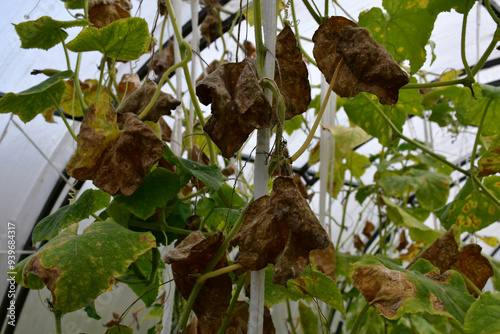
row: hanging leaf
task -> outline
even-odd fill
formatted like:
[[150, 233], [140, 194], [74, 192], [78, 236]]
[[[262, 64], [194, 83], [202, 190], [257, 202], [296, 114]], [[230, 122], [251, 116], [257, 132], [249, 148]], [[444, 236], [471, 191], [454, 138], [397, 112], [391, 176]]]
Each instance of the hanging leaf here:
[[178, 176], [163, 168], [156, 168], [145, 176], [142, 183], [134, 193], [129, 196], [122, 196], [124, 195], [115, 196], [113, 202], [124, 205], [128, 210], [136, 216], [144, 220], [152, 216], [157, 208], [165, 206], [169, 200], [175, 198], [180, 189], [180, 184]]
[[4, 97], [0, 99], [0, 113], [11, 113], [19, 116], [21, 120], [25, 123], [33, 119], [36, 115], [41, 113], [50, 108], [52, 111], [55, 104], [60, 104], [66, 89], [62, 79], [74, 76], [72, 71], [63, 71], [52, 76], [39, 84], [19, 93], [7, 93]]
[[500, 332], [500, 320], [498, 317], [500, 310], [500, 293], [494, 294], [488, 290], [487, 292], [483, 293], [480, 299], [473, 303], [466, 315], [465, 322], [465, 333], [470, 334], [492, 334]]
[[[133, 93], [124, 101], [120, 105], [117, 110], [117, 114], [124, 114], [128, 112], [135, 114], [139, 116], [152, 99], [157, 89], [157, 84], [148, 78], [146, 79], [140, 88]], [[174, 110], [182, 103], [171, 95], [161, 91], [155, 103], [149, 112], [142, 120], [145, 121], [158, 122], [161, 116], [167, 115], [171, 115], [171, 110]]]
[[500, 173], [500, 135], [495, 135], [486, 153], [480, 158], [478, 162], [479, 170], [478, 177], [482, 177], [494, 174]]
[[79, 222], [87, 218], [92, 214], [106, 207], [109, 203], [110, 199], [110, 195], [100, 190], [87, 189], [74, 203], [63, 207], [40, 221], [33, 230], [32, 239], [33, 244], [40, 241], [49, 240], [56, 236], [63, 229], [71, 225]]
[[175, 64], [174, 49], [174, 44], [173, 40], [168, 40], [167, 44], [163, 47], [162, 52], [155, 53], [151, 61], [151, 66], [157, 76], [162, 76], [169, 68]]
[[66, 39], [68, 35], [63, 29], [80, 26], [86, 26], [90, 24], [87, 20], [63, 21], [57, 21], [48, 16], [43, 16], [36, 20], [23, 22], [18, 24], [13, 24], [18, 35], [19, 35], [21, 42], [21, 47], [26, 49], [37, 48], [47, 50], [60, 43]]
[[105, 0], [95, 0], [89, 2], [88, 16], [90, 21], [94, 27], [98, 28], [102, 28], [117, 20], [130, 17], [130, 9], [132, 9], [132, 3], [128, 0], [107, 1]]
[[340, 125], [329, 126], [327, 125], [322, 125], [322, 128], [329, 131], [332, 135], [335, 140], [335, 145], [336, 149], [342, 157], [346, 156], [354, 150], [355, 148], [371, 139], [371, 138], [362, 128], [356, 127], [348, 127]]
[[[196, 231], [187, 236], [183, 241], [165, 255], [165, 262], [171, 264], [176, 286], [182, 296], [187, 300], [196, 282], [197, 278], [192, 274], [201, 274], [205, 271], [206, 267], [220, 247], [224, 239], [221, 232], [217, 233], [205, 238], [200, 231]], [[197, 317], [204, 332], [211, 333], [217, 332], [223, 320], [230, 302], [232, 286], [231, 279], [227, 273], [207, 280], [201, 289], [193, 306], [193, 310]], [[214, 269], [219, 269], [228, 265], [226, 256], [223, 256]]]
[[378, 96], [381, 104], [393, 104], [397, 102], [399, 89], [409, 82], [409, 77], [396, 63], [390, 54], [370, 36], [369, 32], [365, 28], [359, 27], [353, 22], [343, 17], [336, 16], [325, 19], [313, 36], [314, 47], [313, 53], [320, 69], [329, 84], [336, 69], [340, 65], [337, 77], [332, 89], [341, 97], [355, 97], [359, 92], [368, 91]]
[[306, 334], [318, 334], [318, 316], [315, 311], [314, 311], [304, 303], [301, 301], [299, 301], [298, 310], [299, 308], [300, 321], [303, 333]]
[[[500, 210], [490, 198], [484, 194], [484, 192], [476, 187], [474, 187], [469, 179], [453, 202], [449, 203], [437, 212], [443, 226], [448, 229], [453, 225], [461, 226], [462, 232], [476, 232], [486, 227], [500, 219]], [[498, 198], [500, 198], [500, 176], [490, 176], [483, 179], [483, 185]]]
[[131, 75], [125, 74], [124, 74], [117, 87], [117, 92], [121, 101], [125, 100], [127, 98], [141, 86], [140, 77], [136, 74]]
[[368, 255], [351, 266], [350, 275], [354, 285], [364, 296], [368, 303], [379, 310], [380, 314], [390, 319], [397, 319], [406, 314], [424, 312], [452, 317], [462, 324], [465, 320], [465, 315], [474, 299], [467, 291], [465, 283], [458, 272], [448, 271], [442, 275], [430, 263], [422, 259], [418, 260], [412, 267], [410, 271], [403, 269], [389, 261], [384, 261]]
[[18, 264], [18, 268], [22, 270], [22, 279], [16, 282], [28, 288], [40, 288], [31, 284], [29, 276], [38, 276], [52, 293], [52, 298], [51, 302], [55, 309], [64, 313], [72, 312], [84, 307], [94, 300], [108, 288], [114, 278], [124, 273], [129, 266], [133, 262], [142, 254], [156, 245], [154, 237], [149, 233], [141, 233], [133, 232], [111, 221], [95, 222], [80, 235], [77, 234], [78, 224], [73, 224], [51, 240], [35, 254], [30, 256], [26, 261]]
[[277, 61], [275, 71], [275, 80], [280, 92], [283, 96], [285, 102], [286, 112], [285, 119], [292, 119], [294, 116], [299, 115], [306, 111], [311, 101], [311, 90], [308, 78], [309, 74], [301, 52], [297, 45], [296, 38], [289, 25], [285, 25], [284, 29], [278, 34], [276, 44], [276, 57]]
[[[80, 117], [84, 114], [82, 110], [76, 94], [78, 94], [75, 89], [74, 80], [68, 80], [64, 82], [66, 86], [66, 90], [64, 94], [63, 99], [60, 105], [64, 112], [69, 115], [76, 117]], [[88, 104], [90, 104], [96, 99], [103, 101], [111, 102], [111, 98], [106, 88], [102, 89], [99, 97], [96, 97], [97, 92], [98, 88], [98, 80], [88, 79], [83, 82], [80, 82], [80, 87], [83, 94], [84, 101]], [[55, 112], [53, 108], [52, 113]]]
[[[486, 257], [481, 254], [481, 246], [474, 244], [469, 244], [462, 247], [460, 250], [458, 261], [454, 263], [452, 268], [460, 272], [470, 279], [473, 284], [481, 291], [484, 287], [488, 279], [494, 275], [494, 272], [492, 266]], [[478, 297], [477, 293], [468, 284], [468, 292], [476, 297]]]
[[196, 93], [201, 103], [205, 105], [211, 104], [212, 115], [205, 124], [204, 129], [219, 148], [223, 156], [229, 159], [243, 144], [254, 129], [269, 128], [274, 125], [272, 109], [259, 84], [254, 60], [248, 58], [239, 63], [224, 63], [209, 75], [199, 82], [196, 88]]
[[251, 204], [245, 217], [242, 228], [229, 244], [233, 246], [239, 245], [240, 252], [238, 262], [248, 270], [259, 270], [266, 267], [268, 263], [276, 264], [274, 271], [274, 283], [285, 285], [288, 280], [298, 277], [309, 263], [309, 252], [314, 249], [324, 249], [331, 244], [327, 233], [323, 228], [296, 186], [292, 178], [279, 177], [274, 180], [271, 196], [263, 196]]
[[336, 258], [333, 243], [329, 243], [331, 244], [325, 249], [319, 249], [311, 250], [310, 255], [312, 263], [318, 268], [318, 270], [329, 276], [332, 280], [336, 280], [335, 272], [336, 264]]
[[67, 43], [67, 48], [74, 52], [98, 51], [111, 58], [116, 58], [122, 60], [135, 60], [148, 51], [150, 40], [148, 26], [145, 20], [141, 18], [131, 17], [129, 18], [121, 19], [114, 22], [101, 29], [93, 27], [87, 27], [80, 32], [73, 40]]
[[206, 41], [208, 46], [209, 46], [211, 42], [216, 40], [217, 39], [219, 34], [218, 29], [218, 18], [216, 14], [211, 10], [209, 10], [209, 11], [202, 23], [200, 27], [200, 31], [202, 36], [205, 40]]

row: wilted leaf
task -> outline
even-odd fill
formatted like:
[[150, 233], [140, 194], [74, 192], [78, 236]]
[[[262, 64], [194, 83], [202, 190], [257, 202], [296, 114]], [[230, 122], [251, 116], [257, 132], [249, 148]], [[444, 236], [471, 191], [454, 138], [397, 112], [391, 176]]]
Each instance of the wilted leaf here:
[[89, 20], [96, 28], [102, 28], [117, 20], [130, 17], [129, 10], [133, 7], [129, 0], [94, 0], [89, 2], [89, 10], [88, 14]]
[[148, 51], [150, 40], [148, 25], [144, 19], [135, 17], [121, 19], [114, 22], [101, 29], [93, 27], [87, 27], [80, 32], [73, 40], [67, 43], [67, 48], [74, 52], [98, 51], [104, 54], [108, 57], [123, 60], [134, 60]]
[[400, 233], [400, 238], [399, 243], [397, 249], [400, 252], [405, 249], [408, 245], [408, 242], [406, 237], [406, 233], [404, 229], [402, 229]]
[[[459, 254], [458, 261], [454, 263], [452, 268], [457, 270], [469, 278], [479, 290], [482, 290], [489, 278], [493, 276], [494, 272], [491, 263], [481, 253], [482, 247], [476, 244], [469, 244], [462, 247]], [[469, 293], [470, 293], [476, 297], [478, 297], [477, 293], [472, 288], [468, 286]]]
[[498, 316], [500, 309], [500, 293], [494, 294], [489, 290], [481, 295], [481, 298], [474, 303], [472, 305], [467, 313], [465, 320], [465, 333], [470, 334], [494, 334], [500, 332], [500, 320]]
[[[187, 300], [197, 279], [197, 278], [190, 275], [198, 274], [202, 274], [213, 257], [221, 245], [224, 239], [221, 232], [205, 238], [200, 231], [196, 231], [187, 236], [181, 243], [167, 253], [164, 259], [166, 263], [171, 264], [175, 280], [176, 285], [181, 295]], [[228, 274], [224, 274], [207, 280], [201, 289], [193, 306], [193, 309], [199, 319], [202, 329], [208, 333], [217, 332], [222, 322], [231, 298], [232, 283]], [[228, 263], [224, 255], [214, 269], [226, 267]]]
[[[274, 180], [273, 189], [271, 196], [264, 196], [253, 202], [248, 210], [242, 228], [231, 242], [231, 246], [239, 245], [240, 251], [238, 262], [248, 270], [260, 270], [270, 263], [276, 264], [274, 272], [274, 282], [283, 285], [290, 279], [298, 277], [309, 263], [309, 252], [314, 249], [323, 249], [330, 245], [330, 241], [328, 235], [321, 225], [291, 178], [279, 177]], [[254, 240], [259, 240], [258, 244]]]
[[201, 25], [200, 30], [201, 34], [207, 43], [208, 46], [212, 41], [216, 40], [219, 34], [218, 33], [218, 19], [216, 14], [211, 10], [210, 10], [208, 14], [206, 16]]
[[141, 86], [140, 80], [138, 75], [136, 74], [131, 75], [125, 74], [124, 74], [121, 80], [118, 84], [117, 91], [119, 97], [122, 101], [127, 98]]
[[276, 56], [277, 62], [275, 72], [275, 80], [284, 98], [286, 110], [285, 119], [290, 119], [297, 115], [301, 114], [307, 110], [311, 100], [311, 90], [308, 78], [309, 74], [301, 52], [297, 45], [296, 38], [289, 25], [285, 25], [284, 29], [277, 35], [276, 48]]
[[494, 174], [500, 173], [500, 135], [495, 135], [490, 145], [487, 152], [480, 158], [478, 162], [479, 168], [479, 172], [478, 177], [482, 177]]
[[397, 319], [406, 314], [411, 313], [424, 312], [452, 317], [462, 324], [465, 320], [465, 315], [470, 306], [474, 302], [474, 298], [468, 293], [463, 278], [456, 272], [450, 270], [440, 276], [437, 269], [428, 262], [422, 259], [417, 261], [410, 271], [403, 269], [389, 261], [385, 261], [368, 255], [351, 266], [350, 275], [354, 285], [365, 297], [369, 304], [376, 307], [382, 315], [390, 319]]
[[363, 252], [364, 252], [365, 244], [361, 239], [359, 235], [357, 234], [355, 235], [354, 236], [354, 246], [358, 251]]
[[[84, 115], [82, 110], [76, 94], [78, 94], [75, 89], [74, 80], [68, 80], [64, 82], [66, 86], [66, 90], [64, 94], [63, 99], [60, 106], [66, 114], [71, 115], [75, 117], [80, 117]], [[82, 82], [80, 82], [80, 87], [84, 96], [84, 100], [87, 104], [91, 104], [96, 97], [98, 86], [98, 80], [89, 79]], [[110, 96], [106, 88], [101, 90], [100, 96], [96, 99], [103, 101], [111, 102]]]
[[19, 264], [22, 268], [22, 281], [17, 282], [25, 287], [34, 288], [29, 281], [29, 276], [38, 276], [52, 293], [52, 303], [55, 309], [65, 313], [72, 312], [84, 307], [106, 291], [113, 279], [124, 273], [131, 263], [135, 261], [138, 257], [156, 245], [155, 239], [149, 232], [145, 233], [133, 232], [111, 221], [95, 222], [80, 235], [77, 235], [78, 224], [74, 224], [52, 239], [35, 254], [30, 256], [25, 262]]
[[259, 85], [254, 60], [248, 58], [239, 63], [225, 63], [219, 66], [216, 70], [199, 82], [196, 88], [196, 93], [201, 103], [207, 105], [211, 103], [212, 115], [205, 124], [204, 129], [221, 151], [224, 157], [231, 158], [246, 140], [251, 132], [255, 129], [273, 127], [273, 117], [272, 108]]
[[[123, 101], [117, 110], [118, 114], [132, 113], [139, 116], [152, 99], [157, 88], [157, 84], [148, 78], [146, 79], [140, 88], [129, 96], [125, 101]], [[170, 115], [172, 110], [173, 110], [182, 103], [171, 95], [161, 91], [155, 103], [149, 112], [142, 120], [147, 121], [158, 122], [160, 117], [166, 115]]]
[[21, 42], [21, 47], [26, 49], [33, 48], [37, 48], [47, 50], [58, 44], [66, 39], [68, 35], [63, 29], [73, 27], [89, 25], [89, 22], [85, 20], [65, 21], [57, 21], [48, 16], [43, 16], [36, 20], [23, 22], [18, 24], [13, 24], [18, 35], [19, 35]]
[[161, 76], [172, 66], [175, 64], [174, 51], [174, 45], [173, 40], [169, 40], [166, 46], [162, 48], [162, 52], [155, 53], [153, 57], [151, 62], [151, 66], [154, 71], [156, 75]]
[[[248, 329], [249, 311], [249, 304], [243, 301], [237, 301], [227, 327], [224, 333], [229, 334], [236, 334], [247, 333]], [[263, 325], [262, 331], [266, 334], [273, 334], [276, 332], [269, 309], [264, 306]]]
[[92, 179], [95, 185], [113, 195], [118, 194], [131, 195], [140, 185], [144, 177], [156, 161], [160, 159], [165, 145], [157, 136], [152, 129], [143, 123], [136, 115], [129, 113], [123, 114], [121, 125], [117, 121], [117, 115], [112, 105], [106, 102], [98, 102], [91, 106], [85, 115], [78, 138], [78, 146], [75, 154], [68, 164], [67, 168], [68, 174], [80, 180]]
[[245, 56], [248, 57], [255, 59], [256, 59], [256, 49], [255, 47], [250, 41], [246, 40], [243, 43], [243, 47], [245, 51]]
[[74, 203], [63, 207], [40, 221], [34, 228], [32, 236], [32, 242], [35, 243], [39, 241], [49, 240], [54, 237], [63, 229], [75, 223], [78, 223], [84, 219], [88, 218], [92, 214], [104, 208], [109, 204], [110, 199], [110, 195], [100, 190], [87, 189]]
[[336, 69], [341, 62], [337, 79], [332, 89], [342, 97], [353, 97], [360, 92], [365, 91], [370, 92], [378, 96], [381, 104], [393, 104], [397, 102], [399, 89], [409, 82], [409, 77], [396, 63], [392, 57], [381, 45], [374, 41], [369, 32], [365, 28], [359, 27], [353, 22], [340, 16], [334, 16], [324, 21], [313, 36], [314, 48], [313, 53], [319, 68], [329, 84]]
[[375, 230], [375, 226], [369, 221], [366, 221], [365, 226], [363, 229], [362, 234], [369, 239], [371, 239], [372, 235], [371, 235], [374, 230]]
[[62, 79], [74, 76], [72, 71], [64, 71], [54, 75], [39, 84], [19, 93], [7, 93], [4, 97], [0, 99], [0, 113], [12, 113], [19, 116], [21, 120], [25, 123], [33, 119], [36, 115], [45, 111], [50, 108], [52, 110], [55, 104], [60, 104], [62, 100], [66, 88]]
[[414, 243], [408, 248], [407, 253], [403, 253], [398, 256], [398, 257], [401, 261], [405, 261], [410, 262], [417, 256], [424, 247], [424, 243], [420, 241], [418, 241]]
[[330, 277], [332, 280], [336, 280], [335, 271], [336, 263], [335, 259], [336, 259], [333, 243], [331, 243], [328, 247], [324, 249], [318, 249], [312, 250], [310, 254], [312, 263], [322, 272]]

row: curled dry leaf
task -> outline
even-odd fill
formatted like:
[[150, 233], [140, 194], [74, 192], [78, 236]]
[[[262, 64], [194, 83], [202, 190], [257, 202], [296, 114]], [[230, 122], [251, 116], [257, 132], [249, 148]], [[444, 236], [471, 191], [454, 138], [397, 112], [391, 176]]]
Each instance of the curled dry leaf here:
[[151, 66], [156, 75], [161, 76], [172, 66], [175, 64], [174, 53], [174, 45], [173, 40], [169, 40], [166, 46], [162, 48], [162, 52], [155, 53], [153, 57], [151, 62]]
[[245, 56], [251, 58], [256, 59], [256, 49], [254, 45], [250, 42], [247, 40], [246, 39], [243, 43], [243, 47], [245, 51]]
[[[117, 111], [118, 114], [132, 113], [138, 115], [145, 109], [153, 97], [158, 86], [151, 79], [147, 78], [139, 89], [129, 96], [120, 106]], [[156, 102], [148, 113], [143, 119], [143, 121], [151, 121], [156, 123], [164, 115], [170, 115], [172, 110], [173, 110], [182, 103], [169, 94], [162, 92], [161, 91]]]
[[264, 196], [253, 202], [247, 212], [242, 228], [231, 242], [233, 246], [239, 245], [240, 251], [238, 262], [248, 270], [259, 270], [265, 267], [269, 263], [275, 264], [273, 279], [274, 283], [285, 285], [287, 280], [298, 277], [309, 263], [309, 252], [314, 249], [323, 249], [329, 246], [330, 242], [328, 235], [297, 188], [292, 178], [284, 177], [279, 177], [274, 180], [273, 189], [271, 196]]
[[352, 276], [354, 286], [360, 291], [371, 306], [375, 306], [381, 314], [389, 318], [394, 317], [406, 299], [415, 297], [416, 293], [416, 288], [414, 283], [405, 275], [401, 272], [395, 270], [391, 270], [381, 265], [375, 265], [373, 266], [362, 266], [356, 269]]
[[131, 75], [125, 74], [122, 78], [118, 85], [117, 93], [118, 93], [120, 99], [123, 100], [127, 98], [141, 86], [140, 79], [138, 75], [136, 74]]
[[[452, 268], [457, 270], [470, 279], [479, 290], [483, 289], [488, 279], [494, 275], [494, 272], [490, 262], [481, 253], [481, 246], [474, 244], [469, 244], [460, 248], [458, 261], [454, 263]], [[467, 284], [468, 291], [477, 298], [478, 294]]]
[[398, 100], [398, 93], [400, 88], [409, 82], [409, 76], [397, 64], [389, 53], [373, 39], [366, 29], [343, 17], [333, 16], [323, 22], [313, 36], [314, 47], [313, 53], [320, 70], [324, 75], [326, 80], [330, 82], [337, 67], [343, 58], [333, 90], [342, 97], [353, 97], [360, 92], [366, 91], [375, 94], [382, 104], [395, 104]]
[[216, 40], [219, 34], [218, 31], [218, 18], [216, 14], [212, 11], [210, 10], [209, 12], [202, 23], [200, 29], [201, 34], [206, 41], [208, 45], [213, 41]]
[[[224, 238], [221, 232], [205, 238], [199, 230], [190, 234], [179, 244], [165, 255], [164, 261], [171, 265], [176, 285], [181, 295], [187, 300], [197, 279], [193, 274], [202, 274], [222, 243]], [[227, 308], [230, 304], [232, 285], [231, 280], [228, 274], [224, 274], [207, 280], [201, 289], [193, 306], [193, 309], [199, 321], [204, 333], [216, 333], [224, 319]], [[224, 255], [214, 269], [218, 269], [227, 266], [228, 262]]]
[[160, 15], [164, 16], [165, 15], [167, 11], [167, 7], [166, 2], [165, 0], [158, 0], [158, 8]]
[[111, 104], [107, 102], [98, 102], [90, 107], [84, 117], [78, 137], [77, 150], [67, 166], [67, 170], [69, 175], [79, 180], [92, 180], [96, 186], [113, 195], [119, 194], [130, 195], [140, 186], [145, 175], [150, 169], [162, 156], [164, 145], [151, 128], [144, 124], [135, 114], [127, 113], [121, 117], [118, 122], [116, 112]]
[[365, 226], [363, 229], [362, 234], [368, 238], [369, 239], [371, 239], [372, 238], [371, 233], [373, 232], [375, 228], [373, 224], [369, 221], [366, 221]]
[[320, 271], [329, 276], [332, 280], [336, 280], [335, 276], [336, 260], [334, 247], [332, 242], [328, 247], [324, 249], [316, 249], [311, 251], [310, 255], [314, 264]]
[[355, 234], [354, 237], [354, 245], [357, 250], [361, 252], [364, 252], [364, 249], [366, 245], [361, 239], [359, 235], [357, 234]]
[[276, 45], [276, 56], [277, 62], [275, 72], [275, 80], [284, 98], [286, 109], [286, 114], [285, 119], [289, 119], [306, 111], [311, 101], [311, 89], [310, 87], [307, 68], [303, 60], [302, 53], [298, 47], [295, 35], [287, 24], [284, 29], [278, 34]]
[[272, 108], [259, 85], [256, 71], [255, 62], [248, 58], [238, 63], [225, 63], [219, 66], [216, 70], [199, 82], [196, 88], [196, 93], [201, 103], [205, 105], [211, 104], [212, 115], [205, 124], [204, 129], [219, 148], [224, 157], [231, 158], [239, 149], [254, 129], [273, 127], [273, 122]]
[[130, 17], [130, 10], [132, 7], [132, 3], [128, 0], [93, 0], [89, 2], [89, 11], [88, 16], [89, 20], [94, 26], [98, 28], [102, 28], [117, 20]]

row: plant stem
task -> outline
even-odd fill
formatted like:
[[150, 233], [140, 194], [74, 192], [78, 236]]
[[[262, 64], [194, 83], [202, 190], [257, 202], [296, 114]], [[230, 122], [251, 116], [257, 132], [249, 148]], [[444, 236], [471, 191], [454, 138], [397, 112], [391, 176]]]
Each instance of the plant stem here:
[[101, 66], [100, 70], [100, 74], [99, 79], [98, 86], [97, 90], [96, 95], [93, 100], [92, 103], [95, 103], [98, 99], [101, 93], [103, 85], [104, 70], [106, 62], [107, 57], [106, 54], [104, 54], [100, 65]]
[[338, 74], [339, 69], [343, 62], [343, 58], [342, 58], [336, 68], [332, 78], [327, 92], [324, 100], [321, 106], [321, 108], [313, 125], [310, 132], [309, 132], [308, 136], [303, 144], [299, 149], [292, 157], [287, 160], [287, 163], [291, 163], [300, 157], [306, 150], [313, 138], [325, 110], [335, 82]]
[[322, 22], [321, 18], [319, 14], [320, 13], [315, 12], [308, 0], [303, 0], [303, 2], [306, 7], [311, 15], [318, 24], [321, 24]]
[[500, 208], [500, 201], [496, 196], [492, 194], [490, 190], [484, 186], [484, 185], [478, 177], [472, 173], [471, 172], [471, 176], [473, 180], [485, 194], [485, 195], [491, 199], [498, 208]]
[[[466, 73], [468, 78], [473, 79], [474, 77], [470, 68], [467, 61], [466, 56], [465, 47], [466, 41], [466, 34], [467, 20], [469, 11], [465, 11], [463, 15], [462, 29], [461, 40], [461, 56], [464, 67]], [[471, 0], [467, 0], [465, 5], [467, 8], [470, 1]]]
[[[317, 64], [315, 60], [303, 50], [301, 43], [301, 39], [299, 34], [297, 21], [296, 16], [295, 8], [294, 4], [294, 0], [291, 0], [290, 3], [291, 8], [294, 27], [297, 43], [298, 46], [302, 53], [310, 63], [317, 67]], [[325, 5], [327, 9], [328, 7], [328, 1], [325, 1]]]
[[68, 71], [69, 69], [71, 72], [71, 66], [69, 57], [67, 48], [66, 47], [64, 40], [60, 31], [59, 32], [58, 30], [59, 34], [63, 48], [65, 55]]
[[208, 187], [205, 187], [200, 190], [196, 192], [191, 194], [184, 197], [178, 197], [179, 201], [185, 201], [198, 196], [205, 193], [209, 190]]
[[288, 318], [288, 322], [289, 322], [292, 334], [297, 334], [293, 321], [292, 316], [291, 308], [289, 298], [287, 298], [286, 302]]
[[77, 138], [68, 122], [64, 114], [59, 105], [51, 93], [49, 93], [49, 95], [53, 102], [55, 107], [63, 121], [70, 134], [76, 142], [78, 141]]
[[467, 284], [467, 285], [471, 287], [478, 296], [480, 296], [483, 294], [481, 290], [464, 274], [460, 271], [453, 265], [452, 264], [451, 269], [452, 269], [459, 273]]
[[494, 12], [491, 7], [490, 0], [484, 0], [484, 4], [486, 7], [488, 12], [492, 18], [497, 24], [498, 25], [500, 25], [500, 20]]
[[218, 331], [218, 334], [222, 334], [226, 332], [225, 331], [228, 325], [235, 306], [238, 300], [238, 298], [245, 283], [246, 279], [246, 273], [240, 277], [229, 306], [227, 312], [227, 314], [221, 326]]
[[262, 30], [262, 20], [260, 10], [262, 6], [261, 5], [260, 0], [256, 0], [254, 3], [254, 23], [255, 31], [256, 53], [256, 65], [257, 71], [259, 78], [265, 77], [264, 63], [267, 50], [263, 43]]
[[453, 80], [432, 82], [420, 84], [408, 84], [402, 87], [401, 89], [414, 89], [429, 88], [447, 86], [456, 85], [458, 84], [469, 85], [473, 83], [473, 79], [472, 82], [467, 76], [466, 78]]
[[487, 48], [475, 66], [473, 67], [472, 72], [473, 75], [476, 75], [477, 73], [483, 66], [494, 49], [498, 42], [500, 33], [500, 27], [497, 27], [497, 29], [494, 34], [494, 36], [492, 40]]
[[473, 149], [471, 157], [471, 169], [475, 168], [474, 167], [474, 162], [476, 158], [477, 148], [479, 144], [481, 133], [485, 118], [486, 115], [489, 107], [491, 105], [492, 99], [490, 98], [487, 103], [485, 107], [479, 123], [478, 125], [476, 137], [474, 143]]
[[368, 303], [366, 303], [363, 308], [360, 312], [356, 319], [355, 323], [351, 332], [351, 334], [357, 334], [359, 330], [361, 323], [362, 320], [365, 314], [368, 310], [370, 306]]
[[199, 282], [203, 282], [211, 278], [213, 278], [239, 269], [242, 268], [242, 264], [236, 263], [217, 270], [215, 270], [207, 273], [200, 276], [198, 279]]
[[74, 85], [80, 105], [83, 114], [85, 114], [87, 109], [87, 106], [84, 99], [83, 93], [81, 89], [79, 78], [79, 71], [81, 63], [82, 52], [79, 52], [77, 56], [77, 60], [75, 69], [74, 74]]
[[56, 328], [56, 333], [58, 334], [62, 334], [62, 325], [61, 327], [62, 319], [62, 312], [57, 310], [53, 310], [54, 316], [55, 316]]

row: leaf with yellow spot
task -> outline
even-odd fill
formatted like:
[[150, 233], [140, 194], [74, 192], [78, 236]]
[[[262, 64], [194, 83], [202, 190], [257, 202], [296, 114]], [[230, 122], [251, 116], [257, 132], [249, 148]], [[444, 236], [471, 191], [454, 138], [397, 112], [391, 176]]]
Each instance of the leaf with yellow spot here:
[[490, 175], [500, 173], [500, 135], [495, 135], [489, 147], [487, 152], [482, 156], [478, 162], [479, 168], [479, 172], [478, 176], [481, 177]]

